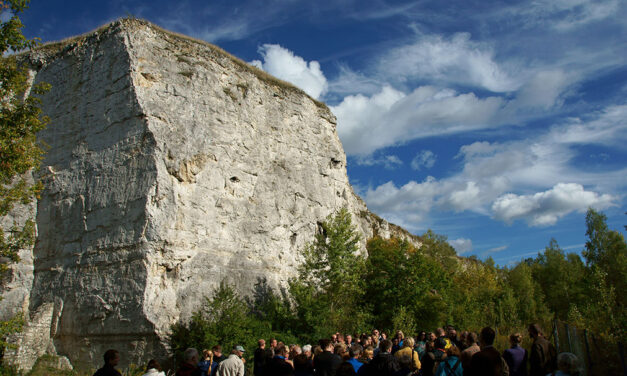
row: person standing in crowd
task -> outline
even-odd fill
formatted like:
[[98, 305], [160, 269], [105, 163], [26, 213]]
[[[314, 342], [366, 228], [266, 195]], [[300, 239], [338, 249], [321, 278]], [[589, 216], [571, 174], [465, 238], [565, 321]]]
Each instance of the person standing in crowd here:
[[493, 346], [496, 335], [495, 331], [491, 327], [486, 327], [481, 330], [479, 341], [481, 350], [472, 356], [469, 375], [474, 376], [501, 376], [507, 373], [503, 367], [507, 367], [500, 354]]
[[309, 344], [307, 344], [302, 347], [302, 352], [307, 358], [307, 359], [311, 360], [312, 356], [312, 346]]
[[461, 353], [461, 357], [462, 365], [464, 373], [468, 373], [470, 369], [470, 363], [473, 356], [475, 354], [481, 350], [478, 344], [478, 340], [476, 332], [471, 332], [466, 335], [466, 347]]
[[529, 335], [533, 340], [529, 357], [530, 369], [530, 376], [544, 376], [556, 370], [556, 351], [554, 346], [545, 338], [539, 325], [537, 324], [531, 324], [528, 328]]
[[310, 359], [304, 354], [297, 355], [294, 359], [293, 363], [294, 367], [294, 376], [313, 376], [313, 368]]
[[213, 353], [209, 350], [204, 349], [206, 350], [203, 350], [203, 359], [198, 363], [198, 367], [200, 368], [202, 376], [210, 376], [211, 372], [211, 366], [213, 359]]
[[345, 337], [345, 342], [346, 346], [350, 349], [350, 348], [353, 344], [353, 340], [352, 335], [348, 334]]
[[189, 348], [184, 351], [183, 357], [183, 362], [177, 371], [175, 376], [202, 376], [200, 369], [197, 365], [199, 362], [199, 356], [198, 351], [194, 348]]
[[398, 352], [394, 354], [399, 364], [400, 370], [394, 373], [394, 376], [411, 376], [418, 375], [412, 371], [412, 362], [410, 358], [408, 356], [404, 355], [400, 357], [396, 357], [396, 355]]
[[343, 361], [345, 362], [341, 363], [336, 372], [335, 376], [355, 376], [356, 374], [353, 367], [348, 361]]
[[374, 357], [374, 350], [372, 346], [370, 345], [368, 346], [366, 346], [363, 351], [363, 355], [361, 359], [362, 363], [366, 364], [370, 362]]
[[271, 361], [266, 365], [266, 369], [265, 374], [269, 376], [290, 376], [294, 374], [294, 369], [292, 364], [288, 363], [287, 359], [288, 353], [288, 349], [284, 346], [278, 346], [275, 350], [275, 355]]
[[[146, 373], [141, 376], [166, 376], [164, 372], [163, 373], [162, 368], [157, 360], [153, 359], [151, 359], [148, 363], [146, 369]], [[204, 373], [203, 376], [205, 376]]]
[[443, 348], [441, 349], [445, 350], [449, 348], [452, 344], [450, 340], [446, 335], [446, 333], [444, 329], [442, 328], [437, 328], [436, 331], [436, 335], [437, 337], [435, 342], [437, 347], [437, 343], [438, 345], [437, 339], [443, 339], [445, 344]]
[[359, 375], [370, 376], [393, 376], [395, 372], [400, 371], [400, 366], [396, 358], [391, 353], [392, 345], [392, 341], [386, 339], [386, 340], [381, 341], [380, 350], [373, 360], [367, 364], [364, 365], [360, 368]]
[[216, 374], [218, 376], [244, 376], [245, 369], [242, 357], [245, 351], [243, 347], [238, 345], [239, 346], [235, 346], [233, 350], [229, 356], [219, 364]]
[[360, 367], [364, 364], [358, 359], [361, 357], [363, 350], [362, 346], [358, 344], [353, 344], [350, 348], [349, 352], [350, 354], [350, 358], [348, 361], [353, 367], [355, 372], [358, 372]]
[[103, 367], [97, 370], [93, 376], [121, 376], [121, 373], [115, 369], [119, 362], [120, 358], [119, 351], [112, 349], [105, 351], [103, 358], [104, 358], [104, 363]]
[[403, 342], [403, 347], [394, 354], [400, 362], [400, 358], [404, 356], [408, 357], [411, 362], [410, 370], [415, 372], [419, 370], [421, 366], [418, 353], [413, 349], [414, 345], [414, 339], [411, 337], [406, 337]]
[[466, 346], [467, 341], [467, 337], [469, 333], [468, 331], [462, 331], [460, 335], [459, 341], [459, 345], [460, 351], [462, 351], [466, 349], [467, 345]]
[[222, 354], [222, 350], [221, 345], [216, 345], [212, 347], [211, 351], [213, 355], [212, 357], [211, 370], [211, 376], [215, 376], [219, 365], [222, 361], [226, 359], [226, 357]]
[[255, 350], [253, 360], [253, 373], [255, 376], [259, 376], [263, 375], [264, 369], [266, 362], [266, 344], [264, 339], [258, 339], [258, 348]]
[[509, 338], [511, 346], [510, 348], [505, 350], [502, 355], [508, 366], [509, 370], [510, 376], [527, 376], [527, 351], [520, 346], [522, 339], [522, 335], [519, 333], [513, 333]]
[[573, 353], [567, 352], [561, 352], [557, 357], [557, 365], [558, 369], [554, 375], [557, 376], [577, 376], [581, 375], [581, 367], [579, 359]]
[[314, 376], [331, 376], [335, 375], [336, 371], [339, 367], [342, 362], [342, 358], [339, 356], [333, 353], [334, 345], [331, 340], [327, 339], [323, 339], [318, 342], [323, 352], [315, 357], [313, 362], [314, 366]]
[[421, 360], [421, 376], [434, 376], [434, 370], [436, 361], [436, 357], [434, 352], [435, 348], [434, 342], [431, 340], [427, 340], [425, 347], [425, 353]]
[[450, 341], [452, 345], [457, 346], [460, 350], [461, 352], [461, 344], [458, 338], [457, 337], [457, 333], [455, 327], [452, 325], [447, 325], [447, 337]]
[[434, 376], [463, 376], [463, 368], [461, 362], [460, 356], [461, 354], [459, 348], [456, 346], [451, 346], [446, 351], [447, 355], [445, 359], [439, 362], [437, 369]]
[[421, 331], [417, 338], [415, 345], [415, 349], [418, 354], [420, 359], [422, 359], [422, 357], [426, 351], [426, 332], [422, 331]]

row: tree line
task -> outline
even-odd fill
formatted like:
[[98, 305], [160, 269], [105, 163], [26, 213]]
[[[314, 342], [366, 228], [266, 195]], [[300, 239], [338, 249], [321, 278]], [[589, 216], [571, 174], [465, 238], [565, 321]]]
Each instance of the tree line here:
[[173, 325], [170, 341], [173, 350], [178, 353], [189, 347], [208, 348], [218, 343], [227, 348], [242, 343], [253, 349], [258, 338], [280, 338], [286, 343], [313, 343], [336, 332], [355, 333], [369, 332], [373, 327], [388, 331], [399, 330], [410, 333], [451, 324], [459, 328], [477, 330], [485, 326], [491, 326], [506, 334], [521, 330], [534, 321], [551, 328], [550, 321], [556, 319], [590, 330], [606, 340], [614, 343], [624, 338], [627, 321], [624, 292], [627, 286], [627, 245], [622, 233], [608, 228], [605, 214], [589, 209], [586, 215], [586, 234], [588, 239], [582, 254], [566, 253], [554, 239], [534, 258], [525, 259], [513, 266], [497, 266], [492, 259], [483, 260], [459, 257], [443, 236], [428, 231], [420, 237], [422, 245], [418, 248], [404, 239], [375, 237], [367, 241], [367, 258], [359, 253], [359, 236], [347, 210], [343, 209], [328, 217], [313, 242], [301, 250], [303, 260], [296, 277], [290, 280], [286, 288], [275, 290], [264, 280], [258, 281], [251, 296], [242, 298], [232, 286], [224, 282], [193, 316], [190, 322]]

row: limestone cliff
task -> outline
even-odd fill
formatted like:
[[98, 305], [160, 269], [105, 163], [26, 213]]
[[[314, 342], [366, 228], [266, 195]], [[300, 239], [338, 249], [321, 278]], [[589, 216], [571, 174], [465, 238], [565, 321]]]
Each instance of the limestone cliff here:
[[391, 232], [411, 236], [370, 214], [362, 201], [354, 194], [346, 174], [346, 158], [336, 132], [335, 118], [326, 106], [288, 84], [266, 74], [207, 43], [168, 32], [140, 20], [120, 20], [82, 37], [42, 47], [25, 57], [35, 73], [35, 82], [46, 81], [53, 89], [43, 97], [43, 109], [52, 121], [40, 137], [50, 146], [38, 176], [46, 186], [37, 205], [38, 238], [32, 253], [32, 285], [28, 299], [31, 322], [23, 341], [17, 355], [25, 369], [37, 354], [54, 351], [69, 358], [74, 365], [98, 363], [104, 350], [114, 347], [125, 353], [125, 362], [143, 362], [146, 356], [157, 357], [167, 354], [163, 339], [171, 324], [187, 318], [224, 278], [246, 293], [259, 277], [266, 277], [272, 285], [281, 285], [294, 274], [299, 249], [312, 240], [320, 221], [343, 206], [349, 208], [365, 240], [376, 232], [388, 237]]

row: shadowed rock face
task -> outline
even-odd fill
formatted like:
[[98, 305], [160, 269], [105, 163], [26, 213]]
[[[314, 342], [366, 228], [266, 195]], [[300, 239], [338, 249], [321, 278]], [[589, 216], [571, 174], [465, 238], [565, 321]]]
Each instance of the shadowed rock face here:
[[[123, 363], [141, 363], [148, 357], [165, 357], [164, 336], [174, 322], [188, 319], [201, 302], [224, 278], [246, 294], [259, 277], [266, 277], [271, 285], [283, 285], [295, 272], [299, 249], [312, 240], [319, 221], [344, 206], [349, 208], [365, 240], [375, 232], [388, 237], [392, 227], [370, 215], [347, 181], [345, 156], [335, 129], [335, 119], [328, 109], [299, 90], [268, 76], [210, 45], [166, 32], [149, 24], [134, 20], [121, 20], [84, 37], [35, 51], [28, 57], [36, 72], [35, 80], [51, 83], [53, 89], [43, 97], [43, 109], [52, 121], [40, 137], [50, 146], [39, 174], [45, 186], [37, 207], [38, 240], [32, 252], [34, 269], [29, 308], [32, 320], [21, 339], [17, 357], [24, 368], [47, 349], [69, 357], [74, 365], [98, 364], [105, 349], [115, 348], [123, 352]], [[41, 339], [42, 327], [50, 327], [50, 334]]]

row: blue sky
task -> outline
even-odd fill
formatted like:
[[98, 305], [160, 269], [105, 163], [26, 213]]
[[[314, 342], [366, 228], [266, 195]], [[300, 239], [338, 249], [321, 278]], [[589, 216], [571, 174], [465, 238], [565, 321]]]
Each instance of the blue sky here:
[[610, 228], [622, 230], [627, 222], [625, 195], [627, 176], [627, 3], [619, 0], [431, 1], [340, 0], [319, 2], [291, 0], [254, 1], [68, 1], [34, 1], [22, 17], [26, 35], [50, 42], [86, 32], [120, 17], [134, 15], [169, 29], [217, 44], [229, 52], [305, 90], [310, 95], [327, 103], [338, 119], [338, 131], [348, 157], [349, 180], [373, 212], [419, 235], [429, 229], [446, 236], [461, 255], [492, 256], [501, 266], [538, 254], [554, 237], [566, 251], [580, 252], [585, 241], [585, 211], [590, 206], [606, 212]]

